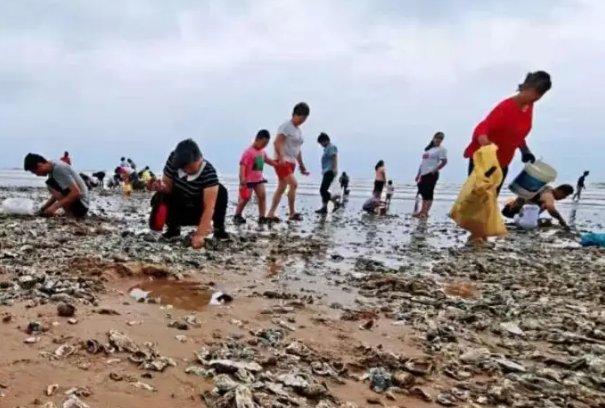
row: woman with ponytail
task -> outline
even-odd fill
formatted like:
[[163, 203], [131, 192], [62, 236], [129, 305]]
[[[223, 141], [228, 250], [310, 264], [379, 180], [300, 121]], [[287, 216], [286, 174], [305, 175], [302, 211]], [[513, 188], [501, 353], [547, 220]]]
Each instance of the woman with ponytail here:
[[428, 218], [433, 201], [435, 187], [439, 177], [439, 172], [447, 163], [447, 151], [442, 145], [444, 138], [444, 132], [436, 132], [428, 145], [425, 147], [421, 163], [416, 180], [418, 184], [418, 192], [422, 199], [422, 205], [420, 211], [415, 213], [414, 216], [420, 218]]
[[523, 83], [519, 85], [517, 94], [500, 102], [475, 129], [471, 142], [464, 152], [464, 157], [469, 159], [469, 165], [468, 174], [470, 175], [474, 167], [472, 158], [474, 153], [483, 146], [493, 143], [498, 147], [497, 155], [503, 174], [502, 182], [498, 188], [499, 192], [506, 177], [509, 166], [513, 159], [517, 149], [521, 150], [523, 163], [534, 162], [535, 157], [528, 148], [525, 140], [532, 128], [533, 114], [533, 105], [546, 93], [552, 88], [551, 76], [545, 70], [528, 73]]

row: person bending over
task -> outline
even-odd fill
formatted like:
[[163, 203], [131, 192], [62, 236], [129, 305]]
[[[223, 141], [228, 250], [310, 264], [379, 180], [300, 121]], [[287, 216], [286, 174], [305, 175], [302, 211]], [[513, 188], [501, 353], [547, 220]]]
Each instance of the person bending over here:
[[279, 218], [275, 214], [286, 188], [288, 189], [288, 193], [289, 221], [301, 221], [303, 216], [295, 211], [295, 204], [297, 185], [297, 180], [294, 174], [297, 162], [299, 166], [301, 174], [305, 175], [309, 174], [304, 164], [301, 147], [304, 141], [300, 127], [307, 119], [310, 113], [310, 109], [307, 104], [301, 102], [296, 105], [293, 110], [291, 119], [283, 123], [278, 129], [276, 139], [274, 143], [275, 154], [277, 163], [275, 169], [278, 179], [278, 185], [274, 193], [271, 207], [266, 217], [268, 222], [280, 222]]
[[28, 153], [24, 160], [24, 169], [29, 172], [41, 177], [48, 176], [46, 183], [51, 195], [50, 199], [39, 209], [38, 213], [45, 215], [55, 215], [59, 209], [63, 209], [65, 214], [78, 218], [84, 217], [88, 213], [89, 205], [88, 189], [85, 183], [78, 173], [69, 165], [60, 161], [55, 162], [46, 159], [40, 155], [32, 153]]
[[169, 156], [165, 165], [162, 179], [151, 182], [148, 189], [156, 192], [151, 200], [152, 208], [150, 220], [150, 227], [154, 230], [163, 230], [164, 224], [168, 227], [163, 237], [172, 238], [180, 236], [182, 226], [198, 226], [191, 239], [192, 247], [197, 248], [203, 247], [205, 237], [208, 233], [212, 222], [214, 229], [214, 237], [218, 239], [228, 239], [228, 235], [225, 229], [225, 220], [228, 202], [228, 193], [225, 187], [220, 183], [216, 172], [212, 164], [204, 159], [198, 145], [190, 138], [179, 143]]
[[99, 187], [100, 185], [103, 190], [104, 188], [104, 181], [106, 174], [104, 171], [100, 171], [92, 174], [92, 176], [96, 178], [98, 181]]
[[518, 198], [506, 204], [502, 211], [502, 215], [507, 218], [512, 219], [521, 212], [522, 208], [528, 203], [537, 205], [540, 209], [539, 213], [546, 211], [555, 219], [558, 221], [560, 226], [567, 229], [569, 228], [566, 222], [560, 214], [556, 206], [556, 202], [563, 200], [573, 194], [574, 190], [572, 186], [568, 184], [564, 184], [555, 188], [547, 187], [530, 200], [525, 200], [521, 198]]
[[346, 172], [343, 172], [339, 180], [340, 186], [343, 191], [343, 195], [348, 195], [349, 193], [348, 187], [349, 185], [350, 180], [349, 177]]
[[468, 159], [468, 176], [474, 169], [473, 154], [483, 146], [494, 143], [498, 147], [497, 156], [503, 175], [501, 183], [497, 188], [498, 195], [507, 175], [509, 166], [513, 159], [517, 149], [522, 152], [522, 163], [535, 162], [535, 157], [528, 147], [526, 140], [532, 128], [534, 106], [552, 87], [551, 77], [545, 70], [528, 73], [523, 83], [519, 85], [517, 94], [502, 101], [488, 114], [486, 118], [477, 125], [473, 133], [472, 139], [464, 153], [464, 157]]

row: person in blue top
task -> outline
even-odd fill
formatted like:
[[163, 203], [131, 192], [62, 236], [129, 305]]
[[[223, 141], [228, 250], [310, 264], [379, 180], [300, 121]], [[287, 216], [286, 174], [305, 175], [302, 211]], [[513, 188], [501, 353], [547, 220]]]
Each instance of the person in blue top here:
[[320, 192], [322, 199], [322, 207], [315, 212], [318, 214], [327, 214], [328, 211], [327, 206], [330, 201], [334, 201], [334, 211], [340, 207], [339, 196], [330, 193], [330, 188], [338, 173], [338, 150], [336, 146], [332, 144], [330, 138], [327, 134], [322, 132], [318, 137], [317, 142], [325, 149], [321, 158], [322, 176], [322, 180], [320, 188]]

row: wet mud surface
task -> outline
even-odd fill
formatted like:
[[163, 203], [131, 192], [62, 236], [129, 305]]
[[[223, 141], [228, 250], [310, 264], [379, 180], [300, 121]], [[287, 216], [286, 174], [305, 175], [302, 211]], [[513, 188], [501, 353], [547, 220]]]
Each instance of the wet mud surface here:
[[433, 220], [424, 225], [403, 215], [374, 221], [348, 212], [321, 220], [304, 213], [311, 220], [301, 225], [258, 229], [254, 224], [235, 229], [231, 243], [208, 241], [204, 250], [192, 250], [186, 241], [171, 243], [145, 231], [146, 197], [136, 197], [121, 211], [99, 211], [83, 224], [64, 219], [0, 216], [0, 310], [3, 339], [0, 357], [0, 404], [4, 407], [207, 407], [438, 407], [605, 407], [605, 296], [605, 261], [601, 251], [578, 249], [576, 234], [553, 230], [527, 234], [514, 231], [488, 248], [466, 248], [464, 235], [447, 221]]

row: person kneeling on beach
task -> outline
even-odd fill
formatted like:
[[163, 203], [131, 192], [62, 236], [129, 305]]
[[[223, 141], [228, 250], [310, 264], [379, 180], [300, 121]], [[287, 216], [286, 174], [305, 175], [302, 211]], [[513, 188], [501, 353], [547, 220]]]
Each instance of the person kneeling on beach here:
[[162, 179], [151, 182], [148, 186], [149, 191], [157, 191], [151, 199], [152, 209], [150, 219], [150, 226], [152, 230], [162, 231], [165, 224], [168, 228], [163, 237], [171, 239], [180, 236], [182, 226], [198, 226], [191, 240], [193, 248], [202, 248], [205, 238], [213, 221], [214, 237], [218, 239], [230, 238], [225, 230], [225, 220], [228, 202], [228, 193], [225, 187], [219, 183], [218, 177], [212, 164], [205, 160], [197, 144], [190, 138], [179, 143], [169, 156], [165, 165]]
[[24, 160], [24, 169], [38, 176], [48, 176], [46, 183], [52, 197], [41, 207], [38, 213], [42, 215], [55, 215], [58, 210], [62, 208], [67, 216], [68, 215], [79, 218], [84, 217], [88, 213], [89, 205], [88, 189], [84, 181], [81, 177], [70, 165], [60, 161], [50, 161], [38, 154], [28, 153]]
[[[512, 219], [519, 215], [527, 204], [533, 204], [539, 207], [539, 214], [546, 211], [554, 218], [558, 221], [560, 226], [567, 229], [569, 228], [566, 222], [560, 214], [556, 207], [556, 201], [560, 201], [572, 195], [574, 191], [573, 187], [568, 184], [564, 184], [555, 188], [547, 187], [530, 200], [526, 200], [519, 198], [510, 201], [503, 207], [502, 214], [504, 217]], [[531, 216], [531, 207], [528, 207], [529, 213]]]

